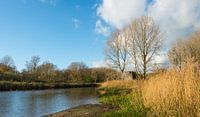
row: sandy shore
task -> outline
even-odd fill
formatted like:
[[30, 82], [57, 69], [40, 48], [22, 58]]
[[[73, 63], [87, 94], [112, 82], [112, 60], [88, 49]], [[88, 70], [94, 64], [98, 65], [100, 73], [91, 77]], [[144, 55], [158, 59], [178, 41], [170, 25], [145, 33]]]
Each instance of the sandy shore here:
[[97, 104], [89, 104], [85, 105], [82, 105], [74, 108], [68, 109], [63, 111], [48, 115], [43, 116], [46, 117], [97, 117], [101, 115], [101, 114], [105, 112], [109, 112], [114, 111], [118, 109], [117, 107], [111, 105]]

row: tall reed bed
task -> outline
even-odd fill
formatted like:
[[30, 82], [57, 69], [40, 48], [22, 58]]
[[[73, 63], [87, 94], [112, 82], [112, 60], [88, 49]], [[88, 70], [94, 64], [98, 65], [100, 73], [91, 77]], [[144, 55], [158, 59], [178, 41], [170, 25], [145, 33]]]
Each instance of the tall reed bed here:
[[151, 108], [151, 110], [148, 114], [148, 116], [153, 116], [166, 117], [170, 116], [185, 117], [193, 117], [197, 116], [199, 112], [200, 102], [200, 84], [199, 82], [200, 78], [199, 76], [200, 72], [196, 64], [191, 63], [187, 63], [181, 70], [177, 70], [176, 68], [169, 69], [168, 71], [161, 73], [158, 74], [151, 77], [142, 84], [142, 90], [141, 88], [144, 105]]

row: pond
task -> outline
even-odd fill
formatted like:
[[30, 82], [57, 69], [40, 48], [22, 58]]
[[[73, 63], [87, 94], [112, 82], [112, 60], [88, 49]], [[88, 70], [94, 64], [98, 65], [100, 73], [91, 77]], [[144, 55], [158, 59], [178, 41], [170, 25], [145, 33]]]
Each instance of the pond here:
[[53, 113], [84, 104], [95, 104], [99, 102], [97, 93], [96, 88], [71, 88], [67, 89], [63, 89], [43, 90], [23, 91], [16, 91], [0, 92], [0, 117], [40, 117], [40, 116], [49, 114]]

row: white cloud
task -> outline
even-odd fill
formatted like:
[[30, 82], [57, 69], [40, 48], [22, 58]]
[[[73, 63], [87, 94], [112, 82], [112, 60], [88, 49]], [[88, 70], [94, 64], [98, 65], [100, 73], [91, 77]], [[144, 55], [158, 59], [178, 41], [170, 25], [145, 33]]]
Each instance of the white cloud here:
[[104, 61], [93, 61], [92, 63], [92, 67], [95, 68], [104, 67], [108, 67], [107, 63]]
[[76, 29], [80, 27], [81, 21], [79, 19], [75, 18], [72, 19], [75, 29], [76, 27]]
[[200, 1], [198, 0], [155, 0], [150, 6], [149, 4], [148, 13], [152, 16], [153, 16], [156, 21], [158, 22], [161, 27], [161, 29], [165, 31], [166, 33], [168, 43], [166, 44], [169, 44], [174, 40], [178, 38], [183, 38], [190, 35], [190, 34], [198, 29], [200, 25]]
[[168, 34], [166, 34], [167, 38], [167, 43], [169, 44], [174, 40], [178, 38], [182, 38], [187, 36], [198, 29], [199, 29], [200, 25], [200, 0], [154, 0], [153, 3], [147, 3], [147, 0], [139, 0], [141, 1], [135, 0], [102, 0], [102, 2], [97, 9], [97, 15], [101, 17], [104, 21], [112, 27], [120, 29], [123, 27], [133, 19], [141, 16], [147, 13], [154, 18], [156, 22], [158, 22], [162, 30]]
[[131, 21], [131, 19], [141, 16], [143, 14], [144, 14], [146, 4], [145, 0], [103, 0], [101, 5], [97, 8], [97, 12], [98, 16], [99, 16], [107, 23], [112, 26], [116, 28], [121, 28], [125, 25]]
[[[165, 33], [166, 40], [164, 45], [165, 49], [164, 47], [165, 53], [170, 47], [171, 43], [175, 40], [179, 38], [184, 38], [190, 35], [191, 35], [191, 33], [200, 29], [200, 0], [152, 0], [154, 1], [150, 3], [146, 2], [149, 0], [102, 0], [102, 3], [99, 4], [97, 10], [97, 15], [103, 20], [111, 27], [117, 28], [120, 29], [122, 28], [133, 19], [141, 16], [145, 14], [148, 14], [154, 18], [156, 22], [160, 25], [161, 30]], [[162, 58], [156, 58], [158, 62], [166, 60], [167, 58], [166, 56], [162, 56]]]
[[108, 36], [110, 33], [110, 28], [107, 26], [105, 26], [103, 25], [101, 20], [97, 20], [96, 23], [96, 29], [95, 29], [98, 34], [103, 34], [101, 35]]
[[167, 59], [168, 57], [166, 52], [160, 52], [160, 54], [155, 56], [153, 59], [154, 59], [153, 62], [153, 63], [160, 64], [165, 63], [169, 60]]

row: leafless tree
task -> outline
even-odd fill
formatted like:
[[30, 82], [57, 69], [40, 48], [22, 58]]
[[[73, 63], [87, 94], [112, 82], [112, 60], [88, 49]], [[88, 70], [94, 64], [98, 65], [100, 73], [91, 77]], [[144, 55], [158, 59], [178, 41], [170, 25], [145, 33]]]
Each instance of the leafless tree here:
[[105, 52], [106, 57], [105, 58], [108, 63], [108, 65], [112, 67], [113, 68], [118, 69], [123, 73], [127, 66], [128, 58], [128, 43], [127, 38], [124, 37], [126, 36], [125, 33], [122, 31], [115, 31], [112, 35], [110, 39], [108, 39], [106, 47]]
[[9, 72], [7, 71], [12, 72], [16, 72], [16, 67], [14, 63], [14, 60], [9, 56], [8, 55], [4, 56], [1, 60], [0, 58], [0, 71], [3, 72]]
[[68, 67], [69, 70], [77, 71], [87, 69], [88, 67], [85, 63], [81, 62], [72, 62]]
[[54, 66], [54, 64], [47, 61], [37, 67], [37, 71], [38, 71], [40, 75], [39, 76], [40, 79], [44, 79], [45, 78], [49, 80], [53, 80], [51, 79], [55, 78], [56, 74], [56, 68], [57, 68], [55, 64]]
[[40, 57], [38, 56], [32, 56], [30, 61], [27, 61], [26, 64], [27, 70], [31, 72], [36, 72], [37, 70], [38, 65], [40, 61]]
[[9, 56], [7, 55], [5, 56], [0, 60], [0, 64], [6, 65], [6, 66], [10, 67], [15, 68], [14, 60]]
[[164, 39], [163, 33], [161, 32], [159, 27], [154, 21], [151, 17], [147, 16], [143, 16], [140, 18], [132, 21], [130, 25], [128, 25], [126, 29], [129, 40], [129, 51], [133, 62], [137, 72], [141, 74], [142, 74], [143, 78], [146, 79], [148, 71], [150, 67], [154, 56], [157, 54], [161, 47]]
[[49, 74], [55, 70], [56, 70], [56, 65], [54, 65], [54, 64], [47, 61], [45, 62], [39, 66], [38, 67], [39, 71], [43, 72], [41, 73]]
[[196, 33], [192, 34], [191, 38], [190, 36], [189, 39], [186, 40], [185, 45], [186, 43], [187, 54], [188, 58], [193, 58], [196, 63], [197, 61], [200, 65], [200, 30], [199, 32], [194, 32]]
[[187, 54], [186, 55], [187, 51], [186, 44], [183, 40], [178, 40], [174, 42], [171, 48], [168, 52], [168, 56], [169, 60], [172, 64], [176, 66], [180, 69], [181, 69], [183, 65], [186, 61], [185, 62], [186, 58]]
[[187, 39], [185, 40], [179, 40], [175, 41], [173, 45], [169, 51], [168, 54], [169, 59], [172, 64], [176, 66], [180, 69], [181, 69], [184, 64], [190, 59], [191, 59], [195, 62], [199, 63], [200, 65], [200, 45], [199, 47], [200, 43], [200, 32], [195, 32], [194, 34]]
[[86, 71], [88, 68], [88, 67], [85, 63], [81, 62], [73, 62], [69, 65], [68, 70], [70, 70], [70, 77], [74, 78], [72, 79], [78, 82], [82, 80], [79, 79], [86, 77], [84, 76]]

